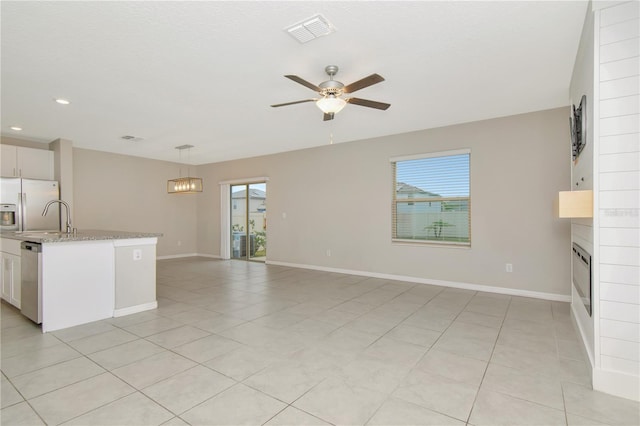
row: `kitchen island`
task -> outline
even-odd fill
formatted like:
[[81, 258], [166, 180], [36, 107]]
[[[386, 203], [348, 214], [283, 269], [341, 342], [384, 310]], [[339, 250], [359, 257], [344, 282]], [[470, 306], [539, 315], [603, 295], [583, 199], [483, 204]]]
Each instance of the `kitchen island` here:
[[41, 255], [38, 269], [41, 285], [41, 308], [42, 331], [48, 332], [108, 318], [121, 316], [157, 308], [156, 293], [156, 250], [157, 238], [162, 234], [90, 230], [83, 230], [75, 233], [30, 231], [26, 232], [2, 232], [3, 246], [26, 241], [41, 244]]

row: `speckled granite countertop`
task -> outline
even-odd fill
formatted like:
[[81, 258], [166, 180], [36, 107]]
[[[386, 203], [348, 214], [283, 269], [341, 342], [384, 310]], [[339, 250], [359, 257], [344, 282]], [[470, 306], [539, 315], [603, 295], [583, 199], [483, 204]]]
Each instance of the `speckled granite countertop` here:
[[5, 238], [24, 241], [29, 241], [39, 243], [53, 243], [82, 241], [115, 240], [124, 239], [147, 238], [155, 238], [160, 237], [164, 234], [158, 233], [126, 232], [122, 231], [91, 230], [79, 230], [75, 233], [67, 234], [65, 232], [51, 231], [1, 232], [0, 237]]

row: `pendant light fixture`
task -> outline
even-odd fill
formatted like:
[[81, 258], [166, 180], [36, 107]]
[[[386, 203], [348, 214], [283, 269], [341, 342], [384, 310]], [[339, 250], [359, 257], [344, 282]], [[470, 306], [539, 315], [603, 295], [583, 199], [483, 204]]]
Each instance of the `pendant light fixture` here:
[[[180, 177], [173, 179], [167, 181], [167, 191], [169, 194], [182, 193], [195, 193], [203, 191], [203, 182], [202, 178], [192, 177], [189, 176], [189, 167], [187, 164], [187, 177], [182, 177], [182, 167], [179, 171]], [[190, 162], [190, 150], [195, 146], [191, 145], [184, 145], [176, 147], [180, 153], [179, 158], [182, 165], [182, 151], [186, 149], [188, 157], [187, 162]]]

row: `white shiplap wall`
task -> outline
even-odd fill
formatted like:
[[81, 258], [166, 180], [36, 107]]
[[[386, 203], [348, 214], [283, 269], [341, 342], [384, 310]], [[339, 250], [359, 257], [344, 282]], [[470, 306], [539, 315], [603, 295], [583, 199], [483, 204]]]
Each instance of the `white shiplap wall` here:
[[597, 13], [596, 49], [599, 101], [596, 107], [597, 133], [594, 156], [596, 216], [594, 224], [595, 263], [594, 274], [597, 301], [595, 342], [596, 368], [594, 375], [594, 388], [636, 399], [640, 396], [640, 384], [640, 2], [634, 1], [601, 8]]

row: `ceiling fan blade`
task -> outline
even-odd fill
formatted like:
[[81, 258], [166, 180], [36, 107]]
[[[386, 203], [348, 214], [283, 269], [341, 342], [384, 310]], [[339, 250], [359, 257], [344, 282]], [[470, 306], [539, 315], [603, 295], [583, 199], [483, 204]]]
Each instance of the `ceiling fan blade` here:
[[333, 113], [325, 113], [323, 117], [323, 121], [333, 120], [335, 114]]
[[317, 92], [320, 92], [321, 90], [319, 87], [295, 75], [285, 75], [285, 77], [291, 79], [291, 80], [296, 82]]
[[308, 102], [313, 102], [317, 100], [315, 99], [308, 99], [304, 100], [296, 101], [285, 103], [271, 105], [271, 107], [278, 107], [296, 104]]
[[358, 98], [349, 98], [346, 102], [353, 104], [377, 109], [384, 110], [388, 109], [390, 106], [390, 104]]
[[343, 90], [345, 94], [346, 93], [352, 93], [356, 91], [364, 88], [378, 83], [384, 81], [383, 77], [377, 74], [373, 74], [369, 76], [345, 86]]

